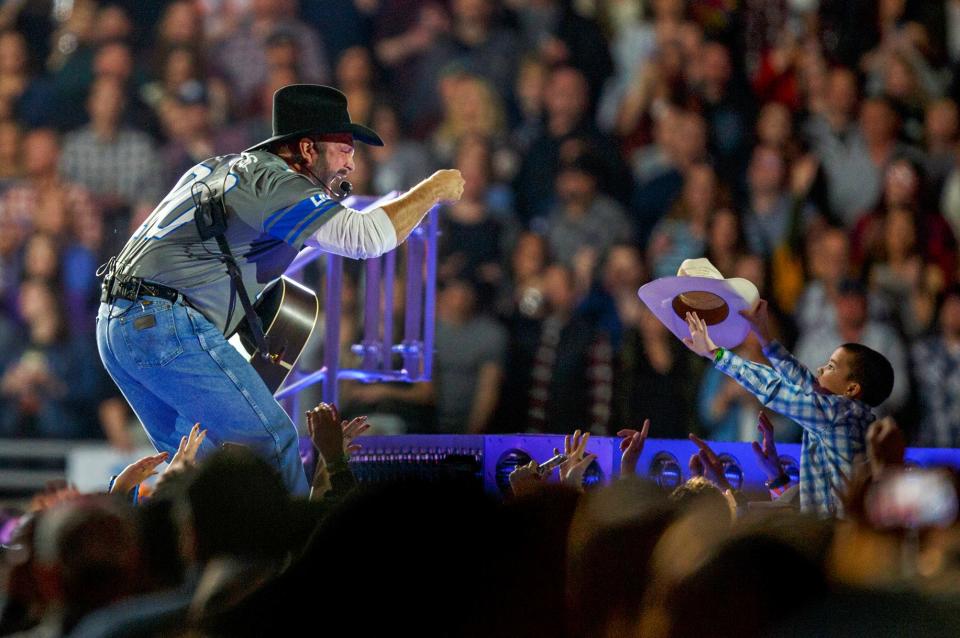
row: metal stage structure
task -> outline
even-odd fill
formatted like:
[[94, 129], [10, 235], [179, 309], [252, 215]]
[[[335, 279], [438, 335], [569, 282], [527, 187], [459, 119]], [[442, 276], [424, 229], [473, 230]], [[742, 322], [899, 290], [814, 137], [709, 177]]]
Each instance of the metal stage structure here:
[[[352, 470], [360, 482], [372, 483], [389, 480], [418, 479], [423, 480], [455, 478], [482, 483], [485, 491], [504, 496], [509, 488], [508, 475], [514, 468], [531, 460], [543, 462], [552, 456], [554, 448], [563, 449], [563, 435], [504, 434], [500, 435], [414, 435], [362, 437], [359, 441], [364, 448], [350, 460]], [[690, 440], [648, 439], [637, 466], [637, 475], [650, 479], [665, 489], [672, 489], [691, 477], [687, 461], [698, 449]], [[768, 479], [757, 463], [750, 442], [710, 442], [711, 446], [724, 463], [726, 475], [732, 486], [753, 498], [768, 499], [764, 482]], [[615, 437], [591, 437], [586, 449], [598, 457], [587, 470], [584, 481], [587, 486], [605, 483], [618, 476], [620, 469], [619, 439]], [[960, 449], [908, 448], [906, 458], [908, 464], [921, 467], [946, 466], [960, 470]], [[782, 466], [795, 481], [799, 476], [800, 444], [777, 444]]]
[[[342, 368], [340, 364], [340, 331], [344, 257], [309, 248], [302, 250], [284, 274], [300, 281], [304, 267], [322, 257], [326, 258], [324, 299], [322, 305], [324, 316], [323, 367], [314, 371], [305, 371], [296, 366], [275, 397], [286, 404], [294, 419], [300, 411], [296, 394], [313, 384], [322, 383], [322, 401], [336, 404], [338, 397], [338, 380], [349, 379], [371, 382], [397, 381], [406, 382], [429, 381], [432, 377], [432, 357], [434, 342], [436, 295], [437, 241], [439, 233], [439, 213], [436, 205], [404, 242], [405, 257], [404, 332], [400, 341], [395, 344], [392, 319], [395, 305], [394, 289], [397, 279], [397, 249], [364, 262], [364, 328], [361, 342], [352, 346], [352, 352], [362, 357], [360, 368]], [[344, 205], [361, 211], [372, 210], [400, 194], [395, 191], [382, 197], [350, 196], [343, 201]], [[400, 367], [393, 368], [394, 354], [400, 356]]]

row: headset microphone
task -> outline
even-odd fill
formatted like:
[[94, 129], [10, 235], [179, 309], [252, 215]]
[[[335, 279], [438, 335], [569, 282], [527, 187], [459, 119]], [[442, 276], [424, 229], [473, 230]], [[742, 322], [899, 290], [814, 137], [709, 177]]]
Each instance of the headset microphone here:
[[306, 158], [302, 155], [297, 153], [290, 159], [295, 163], [303, 165], [303, 167], [316, 183], [327, 191], [333, 197], [339, 199], [343, 199], [350, 195], [353, 189], [352, 183], [336, 174], [331, 181], [331, 185], [339, 180], [336, 187], [338, 192], [335, 191], [333, 187], [325, 182], [312, 170], [306, 166]]
[[[331, 185], [339, 181], [336, 185], [336, 190], [329, 184], [324, 181], [313, 171], [304, 165], [303, 168], [313, 179], [314, 183], [326, 190], [331, 196], [337, 199], [343, 199], [350, 195], [353, 189], [352, 183], [342, 178], [338, 175], [331, 180]], [[303, 160], [302, 156], [294, 156], [293, 161], [297, 163], [303, 164]]]

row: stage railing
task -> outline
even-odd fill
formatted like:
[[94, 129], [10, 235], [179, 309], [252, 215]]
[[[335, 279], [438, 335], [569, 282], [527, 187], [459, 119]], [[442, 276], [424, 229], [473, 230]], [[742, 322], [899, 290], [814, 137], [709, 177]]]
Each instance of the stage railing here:
[[[429, 435], [363, 436], [356, 441], [363, 447], [351, 458], [350, 465], [360, 482], [366, 483], [414, 478], [423, 480], [466, 479], [475, 481], [491, 493], [503, 495], [509, 489], [508, 476], [513, 469], [534, 459], [541, 462], [552, 456], [554, 448], [563, 448], [563, 435], [498, 434], [494, 435]], [[70, 480], [82, 491], [101, 491], [106, 489], [110, 476], [117, 474], [128, 464], [154, 451], [149, 446], [124, 453], [104, 443], [57, 440], [0, 440], [0, 504], [20, 504], [53, 480]], [[670, 490], [690, 477], [687, 460], [697, 449], [689, 440], [648, 439], [638, 463], [638, 474]], [[765, 498], [764, 475], [748, 442], [709, 442], [722, 460], [730, 483], [753, 498]], [[586, 473], [585, 484], [592, 485], [607, 483], [619, 475], [620, 463], [619, 438], [597, 436], [590, 439], [586, 450], [598, 456]], [[960, 448], [907, 448], [905, 457], [908, 465], [923, 467], [950, 467], [960, 471]], [[785, 471], [795, 479], [799, 472], [800, 445], [780, 443], [778, 449]]]
[[[411, 382], [429, 381], [432, 376], [432, 355], [434, 347], [434, 324], [436, 297], [437, 241], [439, 230], [439, 207], [434, 207], [403, 244], [405, 258], [404, 334], [400, 343], [394, 343], [392, 318], [394, 311], [397, 259], [399, 248], [364, 263], [364, 328], [361, 342], [351, 346], [351, 351], [361, 357], [360, 368], [341, 368], [340, 343], [343, 273], [343, 257], [308, 248], [300, 252], [285, 273], [288, 277], [300, 278], [303, 269], [322, 256], [326, 258], [325, 289], [323, 308], [325, 324], [323, 362], [321, 369], [310, 372], [295, 367], [284, 385], [275, 395], [278, 400], [286, 400], [293, 415], [300, 413], [296, 394], [311, 385], [322, 383], [322, 401], [330, 403], [338, 402], [338, 381], [348, 379], [370, 382], [396, 381]], [[344, 200], [344, 205], [363, 211], [372, 210], [400, 194], [394, 192], [382, 197], [353, 196]], [[399, 354], [401, 361], [399, 369], [393, 367], [393, 354]]]
[[[443, 480], [451, 476], [474, 480], [492, 494], [506, 495], [509, 490], [508, 475], [518, 466], [534, 460], [541, 463], [551, 457], [555, 448], [563, 449], [564, 435], [534, 434], [498, 434], [494, 435], [425, 435], [365, 436], [356, 440], [363, 447], [350, 461], [351, 468], [362, 483], [398, 480], [407, 478]], [[637, 474], [654, 482], [664, 489], [673, 489], [692, 476], [687, 461], [698, 449], [690, 440], [648, 439], [637, 464]], [[758, 464], [750, 442], [708, 442], [723, 464], [726, 477], [733, 487], [753, 499], [767, 499], [766, 475]], [[620, 474], [620, 438], [595, 436], [587, 443], [587, 451], [597, 456], [583, 477], [586, 486], [607, 484]], [[934, 448], [908, 448], [904, 457], [908, 466], [929, 467], [949, 467], [960, 471], [960, 449]], [[783, 469], [795, 481], [799, 479], [801, 451], [799, 443], [779, 443], [777, 447]]]

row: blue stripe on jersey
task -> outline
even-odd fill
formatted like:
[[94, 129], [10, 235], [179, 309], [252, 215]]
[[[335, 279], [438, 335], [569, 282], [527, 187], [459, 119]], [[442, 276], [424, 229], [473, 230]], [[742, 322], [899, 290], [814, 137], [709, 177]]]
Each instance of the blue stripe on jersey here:
[[306, 220], [314, 219], [336, 205], [336, 201], [328, 199], [317, 205], [309, 198], [301, 201], [291, 207], [278, 211], [269, 217], [277, 219], [270, 225], [265, 227], [266, 232], [275, 238], [284, 241]]
[[284, 240], [292, 245], [293, 245], [295, 240], [304, 229], [309, 229], [310, 225], [318, 218], [336, 207], [338, 202], [330, 199], [330, 205], [325, 204], [318, 207], [314, 213], [308, 216], [299, 224], [292, 231]]
[[318, 194], [302, 200], [291, 207], [278, 209], [266, 217], [263, 223], [264, 229], [268, 230], [272, 224], [276, 222], [285, 213], [310, 211], [316, 206], [323, 205], [317, 202], [332, 201], [320, 192]]
[[305, 214], [313, 210], [316, 205], [310, 198], [306, 198], [297, 202], [291, 206], [284, 207], [277, 210], [272, 213], [263, 222], [264, 230], [269, 231], [273, 225], [281, 220], [285, 214], [291, 214], [296, 215]]

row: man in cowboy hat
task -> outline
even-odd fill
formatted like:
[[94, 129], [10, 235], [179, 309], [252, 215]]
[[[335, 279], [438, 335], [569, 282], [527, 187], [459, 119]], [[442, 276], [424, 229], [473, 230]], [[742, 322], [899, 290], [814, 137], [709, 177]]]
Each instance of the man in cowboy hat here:
[[297, 429], [250, 364], [226, 340], [245, 314], [233, 311], [236, 292], [215, 238], [204, 239], [194, 217], [198, 206], [223, 206], [228, 222], [223, 235], [240, 271], [242, 284], [251, 300], [284, 272], [299, 250], [308, 245], [352, 258], [372, 258], [391, 250], [406, 239], [436, 201], [460, 199], [464, 181], [457, 170], [441, 170], [373, 211], [363, 213], [341, 206], [336, 195], [350, 192], [341, 182], [352, 171], [355, 140], [372, 145], [384, 144], [375, 131], [350, 121], [346, 97], [334, 88], [315, 85], [290, 85], [276, 91], [273, 107], [273, 136], [237, 155], [209, 158], [189, 170], [132, 236], [110, 267], [97, 320], [98, 345], [103, 363], [139, 417], [156, 448], [173, 456], [181, 439], [196, 421], [207, 427], [206, 452], [227, 442], [248, 445], [275, 465], [291, 492], [305, 495], [309, 489], [299, 456]]

